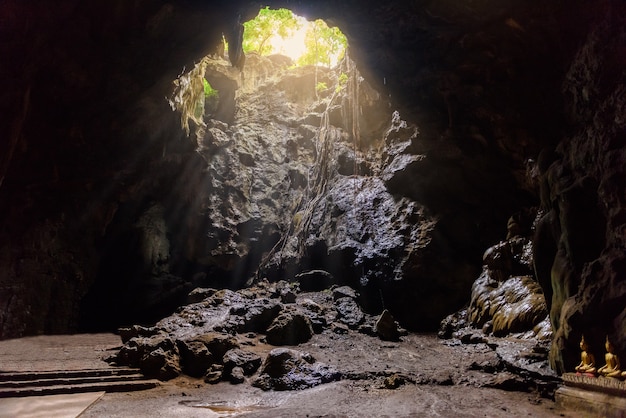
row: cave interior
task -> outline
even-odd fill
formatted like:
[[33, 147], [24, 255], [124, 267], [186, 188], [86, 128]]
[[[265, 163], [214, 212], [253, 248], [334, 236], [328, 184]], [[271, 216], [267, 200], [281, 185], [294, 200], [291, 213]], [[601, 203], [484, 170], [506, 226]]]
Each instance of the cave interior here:
[[[488, 248], [510, 239], [506, 231], [531, 242], [531, 262], [508, 263], [509, 275], [531, 275], [544, 297], [551, 331], [550, 365], [560, 374], [578, 363], [582, 335], [601, 359], [606, 335], [626, 359], [626, 5], [619, 1], [434, 0], [334, 1], [267, 0], [271, 8], [286, 7], [309, 20], [320, 19], [340, 28], [348, 40], [350, 58], [358, 70], [358, 87], [333, 109], [295, 114], [316, 101], [310, 74], [303, 70], [264, 90], [255, 88], [273, 67], [254, 53], [241, 62], [240, 23], [256, 16], [261, 5], [252, 1], [142, 0], [29, 2], [6, 0], [0, 4], [1, 95], [0, 142], [0, 339], [32, 335], [111, 331], [123, 326], [152, 323], [175, 311], [195, 287], [239, 289], [265, 277], [271, 281], [314, 278], [359, 289], [363, 309], [376, 315], [386, 308], [410, 331], [435, 332], [444, 318], [468, 306], [473, 283], [481, 276]], [[220, 93], [219, 103], [204, 125], [192, 120], [190, 134], [181, 125], [181, 114], [170, 107], [174, 81], [221, 46], [223, 36], [228, 41], [230, 62], [208, 66], [204, 75]], [[332, 83], [334, 72], [326, 70], [314, 76]], [[324, 127], [324, 141], [314, 142], [315, 128]], [[285, 237], [296, 228], [306, 235]]]

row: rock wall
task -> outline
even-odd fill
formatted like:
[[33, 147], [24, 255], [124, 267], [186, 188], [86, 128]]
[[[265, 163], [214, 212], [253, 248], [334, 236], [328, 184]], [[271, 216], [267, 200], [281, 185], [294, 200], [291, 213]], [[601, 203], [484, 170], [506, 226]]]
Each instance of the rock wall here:
[[597, 18], [597, 25], [590, 31], [578, 50], [563, 80], [562, 89], [572, 129], [553, 151], [546, 151], [540, 160], [541, 178], [541, 203], [545, 212], [537, 232], [536, 271], [545, 289], [550, 289], [551, 319], [555, 334], [551, 354], [552, 366], [559, 371], [571, 371], [579, 361], [579, 343], [583, 335], [597, 358], [604, 357], [604, 339], [608, 335], [622, 358], [626, 355], [626, 337], [623, 324], [626, 299], [624, 288], [624, 268], [625, 176], [626, 90], [624, 68], [626, 56], [625, 7], [621, 3], [603, 2], [602, 13]]
[[[105, 317], [129, 314], [137, 289], [145, 289], [144, 283], [156, 270], [145, 266], [140, 244], [146, 232], [145, 215], [155, 205], [163, 207], [166, 220], [179, 207], [194, 209], [185, 203], [184, 186], [196, 183], [202, 171], [194, 163], [198, 158], [192, 145], [181, 140], [184, 135], [163, 97], [171, 95], [171, 82], [183, 68], [211, 48], [211, 43], [221, 32], [222, 14], [169, 5], [159, 1], [92, 3], [68, 0], [55, 3], [7, 1], [0, 5], [2, 39], [0, 47], [7, 63], [0, 71], [2, 90], [0, 130], [3, 138], [0, 148], [0, 234], [2, 266], [0, 276], [0, 338], [49, 332], [60, 333], [78, 329], [80, 322], [98, 327], [111, 322]], [[181, 232], [189, 218], [178, 212], [172, 225]], [[89, 291], [93, 294], [115, 295], [96, 305], [93, 298], [84, 299]], [[81, 313], [81, 305], [86, 306], [89, 314]], [[202, 42], [193, 41], [206, 35]]]

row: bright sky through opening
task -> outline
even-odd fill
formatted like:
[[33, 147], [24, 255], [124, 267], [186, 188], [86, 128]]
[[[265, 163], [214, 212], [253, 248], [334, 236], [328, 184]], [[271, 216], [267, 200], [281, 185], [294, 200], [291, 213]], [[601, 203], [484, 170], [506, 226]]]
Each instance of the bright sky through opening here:
[[300, 29], [295, 30], [292, 35], [284, 39], [278, 35], [274, 35], [269, 41], [272, 46], [275, 53], [286, 55], [295, 61], [303, 55], [306, 48], [305, 41], [305, 37], [307, 30], [311, 24], [311, 23], [304, 18], [299, 16], [295, 16], [301, 26]]
[[[328, 26], [321, 20], [312, 23], [305, 18], [294, 14], [286, 9], [273, 10], [266, 7], [262, 9], [256, 18], [246, 23], [246, 32], [244, 32], [244, 51], [254, 51], [261, 52], [259, 48], [263, 49], [262, 54], [281, 54], [290, 57], [296, 65], [304, 65], [300, 59], [311, 64], [310, 59], [312, 45], [318, 45], [311, 38], [313, 33], [318, 33], [320, 43], [320, 60], [317, 65], [324, 65], [335, 66], [344, 53], [344, 48], [331, 47], [328, 43], [330, 38], [330, 42], [340, 42], [343, 36], [345, 46], [345, 36], [335, 27], [335, 35], [331, 35], [319, 27], [328, 30]], [[285, 17], [284, 12], [288, 12], [293, 26], [284, 30], [281, 36], [279, 27], [281, 20], [287, 21], [288, 26], [292, 24]], [[263, 33], [268, 30], [274, 31], [269, 38], [263, 39]], [[248, 26], [251, 21], [255, 23]], [[303, 58], [308, 54], [309, 58]], [[275, 16], [271, 13], [277, 12]]]

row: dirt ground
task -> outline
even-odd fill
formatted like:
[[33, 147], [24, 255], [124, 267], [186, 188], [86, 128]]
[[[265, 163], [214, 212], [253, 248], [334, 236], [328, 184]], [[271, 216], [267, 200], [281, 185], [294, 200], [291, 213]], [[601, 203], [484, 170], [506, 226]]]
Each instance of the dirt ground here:
[[[357, 333], [338, 334], [330, 331], [314, 336], [309, 342], [292, 348], [310, 353], [319, 361], [336, 367], [346, 377], [339, 381], [300, 391], [286, 392], [260, 390], [251, 386], [248, 381], [238, 385], [222, 382], [211, 386], [202, 380], [183, 376], [164, 383], [158, 388], [144, 391], [121, 393], [108, 393], [83, 413], [80, 417], [219, 417], [234, 416], [257, 417], [520, 417], [577, 417], [574, 412], [558, 410], [552, 400], [540, 397], [536, 392], [507, 391], [484, 386], [502, 377], [501, 373], [476, 370], [472, 365], [497, 362], [496, 352], [485, 344], [452, 344], [433, 335], [408, 334], [399, 342], [385, 342], [373, 337]], [[0, 370], [43, 370], [110, 367], [101, 360], [122, 344], [118, 336], [111, 334], [84, 334], [82, 335], [33, 337], [0, 342]], [[263, 344], [261, 336], [250, 336], [245, 348], [262, 354], [274, 347]], [[384, 378], [396, 375], [405, 383], [394, 389], [385, 388]]]

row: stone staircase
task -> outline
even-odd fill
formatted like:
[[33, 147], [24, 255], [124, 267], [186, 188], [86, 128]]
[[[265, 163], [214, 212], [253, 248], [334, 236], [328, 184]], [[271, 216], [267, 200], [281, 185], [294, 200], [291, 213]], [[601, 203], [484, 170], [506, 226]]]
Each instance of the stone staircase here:
[[67, 394], [102, 391], [111, 392], [125, 392], [149, 389], [159, 385], [159, 381], [154, 379], [146, 379], [138, 369], [126, 368], [108, 368], [104, 369], [96, 369], [44, 371], [0, 372], [0, 398], [21, 397], [60, 394]]

